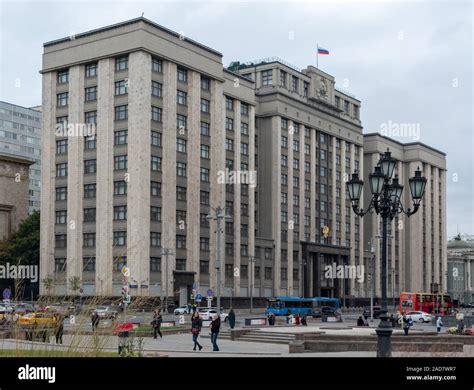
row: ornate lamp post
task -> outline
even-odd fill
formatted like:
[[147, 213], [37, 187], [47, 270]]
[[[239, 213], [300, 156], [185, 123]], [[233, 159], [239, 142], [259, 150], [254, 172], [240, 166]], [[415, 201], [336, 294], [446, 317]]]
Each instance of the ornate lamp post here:
[[363, 187], [363, 182], [359, 177], [357, 172], [354, 172], [351, 179], [346, 184], [353, 210], [358, 216], [362, 217], [368, 213], [375, 213], [381, 216], [382, 220], [382, 267], [381, 278], [382, 282], [381, 289], [382, 293], [380, 322], [376, 332], [378, 336], [378, 342], [377, 357], [391, 357], [391, 343], [390, 339], [392, 332], [391, 326], [388, 321], [387, 306], [387, 225], [397, 214], [404, 213], [409, 217], [418, 211], [424, 192], [427, 179], [422, 176], [419, 168], [415, 171], [415, 175], [409, 179], [409, 183], [413, 204], [413, 208], [404, 209], [400, 199], [403, 191], [403, 186], [400, 185], [397, 177], [392, 178], [397, 161], [391, 157], [391, 153], [388, 149], [381, 157], [373, 173], [369, 174], [369, 183], [372, 196], [366, 210], [359, 208], [359, 202]]

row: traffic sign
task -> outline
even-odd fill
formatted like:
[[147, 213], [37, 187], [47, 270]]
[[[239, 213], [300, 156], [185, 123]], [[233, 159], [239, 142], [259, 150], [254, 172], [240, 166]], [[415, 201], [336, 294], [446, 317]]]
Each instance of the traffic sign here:
[[213, 292], [212, 289], [208, 289], [207, 291], [207, 295], [208, 297], [212, 297], [213, 296]]
[[130, 275], [130, 270], [127, 266], [123, 266], [121, 270], [122, 274], [126, 277], [129, 277]]
[[195, 301], [199, 303], [199, 301], [200, 303], [202, 299], [202, 295], [201, 294], [197, 294], [195, 298]]
[[3, 299], [8, 300], [10, 299], [11, 295], [11, 290], [9, 288], [5, 288], [3, 291]]
[[82, 287], [79, 291], [81, 296], [84, 294], [84, 291]]

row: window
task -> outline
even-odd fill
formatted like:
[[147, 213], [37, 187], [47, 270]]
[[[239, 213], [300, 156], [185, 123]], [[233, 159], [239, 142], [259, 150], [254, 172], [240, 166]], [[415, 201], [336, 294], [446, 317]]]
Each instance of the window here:
[[186, 269], [186, 259], [176, 259], [176, 270], [185, 271]]
[[96, 258], [94, 257], [83, 257], [83, 271], [86, 272], [95, 272], [96, 269], [95, 264], [96, 266]]
[[210, 147], [207, 145], [201, 144], [201, 158], [208, 159], [210, 158]]
[[265, 248], [265, 259], [271, 259], [273, 258], [272, 253], [272, 249], [270, 248]]
[[151, 221], [160, 222], [161, 220], [161, 207], [151, 206], [150, 211], [150, 217]]
[[94, 63], [86, 64], [85, 67], [85, 76], [86, 78], [95, 77], [97, 76], [98, 63], [96, 62]]
[[244, 155], [248, 155], [249, 153], [249, 145], [246, 143], [242, 142], [241, 145], [241, 154]]
[[116, 246], [125, 246], [127, 242], [127, 232], [125, 231], [114, 231], [113, 234], [113, 245]]
[[126, 120], [128, 117], [128, 105], [121, 105], [115, 107], [115, 120]]
[[310, 203], [311, 205], [310, 199], [309, 197], [305, 197], [304, 200], [304, 207], [308, 209], [310, 208]]
[[359, 106], [355, 105], [353, 105], [353, 116], [355, 119], [359, 119]]
[[209, 238], [201, 237], [200, 240], [200, 250], [208, 252], [210, 249], [210, 247]]
[[161, 171], [161, 157], [157, 156], [151, 156], [151, 171]]
[[320, 169], [320, 175], [321, 177], [325, 177], [326, 175], [326, 167], [321, 166]]
[[210, 90], [210, 79], [206, 77], [202, 76], [201, 77], [201, 89], [206, 90]]
[[254, 278], [256, 279], [260, 279], [260, 268], [259, 266], [255, 266], [254, 269]]
[[335, 104], [337, 108], [340, 108], [340, 98], [339, 96], [335, 96]]
[[288, 157], [285, 155], [281, 155], [281, 165], [286, 167], [288, 163]]
[[209, 274], [209, 261], [205, 261], [201, 260], [200, 263], [200, 273], [203, 274]]
[[58, 163], [60, 164], [56, 164], [56, 176], [59, 177], [66, 177], [67, 175], [67, 163]]
[[95, 222], [96, 220], [96, 208], [84, 208], [83, 213], [84, 222]]
[[310, 180], [306, 180], [305, 178], [304, 183], [304, 187], [305, 191], [310, 191], [311, 189], [311, 184]]
[[153, 246], [157, 247], [161, 246], [161, 233], [157, 232], [150, 232], [150, 245]]
[[126, 181], [122, 180], [124, 181], [114, 181], [114, 195], [126, 195], [127, 193], [127, 185]]
[[243, 256], [248, 256], [248, 245], [242, 244], [240, 250], [241, 248], [240, 253], [240, 255]]
[[65, 234], [57, 234], [55, 237], [55, 247], [58, 248], [66, 248], [67, 246], [67, 235]]
[[232, 256], [234, 251], [233, 250], [233, 244], [231, 243], [226, 243], [225, 246], [225, 251], [226, 255]]
[[62, 93], [57, 94], [57, 107], [64, 107], [68, 105], [68, 93], [66, 92]]
[[161, 272], [161, 258], [159, 257], [150, 257], [150, 272]]
[[177, 176], [184, 177], [188, 176], [187, 175], [186, 171], [187, 169], [187, 164], [182, 162], [177, 162], [176, 168], [176, 172]]
[[127, 144], [128, 142], [128, 130], [120, 130], [114, 132], [114, 144], [116, 145], [120, 145]]
[[234, 147], [233, 149], [233, 139], [226, 138], [225, 143], [225, 150], [229, 151], [233, 151]]
[[226, 102], [225, 100], [226, 106], [226, 110], [234, 111], [233, 110], [233, 99], [228, 97], [226, 97]]
[[183, 105], [186, 106], [187, 104], [187, 93], [183, 91], [179, 90], [177, 90], [177, 102], [179, 105]]
[[200, 171], [200, 180], [203, 182], [209, 182], [210, 178], [209, 179], [210, 174], [210, 170], [207, 168], [202, 168], [201, 166]]
[[162, 95], [162, 84], [156, 81], [152, 81], [152, 96], [159, 97], [163, 96]]
[[67, 187], [57, 187], [56, 190], [56, 201], [68, 200], [67, 199]]
[[322, 133], [320, 133], [320, 143], [326, 143], [326, 134]]
[[179, 249], [186, 249], [186, 236], [182, 235], [176, 235], [176, 248]]
[[309, 83], [304, 81], [303, 84], [303, 95], [304, 97], [308, 97], [309, 85]]
[[249, 133], [249, 125], [246, 123], [241, 123], [241, 134], [246, 135], [250, 134]]
[[281, 128], [287, 130], [288, 128], [288, 120], [286, 118], [282, 118], [281, 121]]
[[96, 149], [97, 140], [95, 136], [96, 135], [94, 135], [90, 136], [84, 137], [84, 149], [87, 150], [91, 150]]
[[233, 131], [234, 129], [234, 120], [231, 118], [227, 118], [226, 116], [226, 120], [225, 125], [226, 130]]
[[207, 214], [203, 213], [201, 213], [200, 216], [200, 226], [203, 227], [208, 228], [210, 227], [209, 220], [207, 218]]
[[181, 138], [177, 138], [177, 152], [186, 153], [187, 140]]
[[63, 84], [68, 83], [68, 78], [69, 72], [68, 70], [64, 70], [62, 71], [58, 71], [57, 74], [57, 83], [59, 84]]
[[205, 191], [200, 191], [200, 203], [203, 205], [209, 205], [209, 192]]
[[266, 280], [268, 280], [272, 279], [272, 268], [270, 267], [265, 267], [265, 274], [264, 276]]
[[299, 159], [293, 159], [293, 169], [297, 169], [298, 171], [299, 167]]
[[118, 206], [114, 206], [113, 211], [113, 219], [116, 220], [126, 220], [127, 218], [127, 206], [125, 205], [120, 205]]
[[84, 187], [84, 198], [95, 198], [96, 196], [96, 184], [94, 183], [90, 184], [85, 184]]
[[281, 147], [286, 148], [287, 148], [288, 144], [288, 138], [285, 136], [281, 136]]
[[294, 176], [293, 179], [293, 187], [295, 188], [299, 188], [299, 177]]
[[348, 115], [349, 115], [350, 109], [350, 105], [348, 101], [344, 100], [344, 112]]
[[114, 170], [125, 170], [127, 169], [128, 161], [128, 156], [126, 155], [117, 155], [119, 156], [114, 156]]
[[154, 57], [152, 57], [152, 71], [155, 72], [161, 73], [162, 71], [162, 60], [158, 58]]
[[96, 173], [97, 166], [96, 159], [92, 159], [88, 160], [85, 160], [84, 163], [84, 174], [91, 174]]
[[115, 59], [115, 69], [116, 71], [120, 71], [128, 69], [128, 56], [123, 56]]
[[326, 184], [321, 184], [320, 186], [320, 190], [321, 194], [326, 194], [326, 188], [327, 188]]
[[284, 174], [281, 174], [281, 184], [284, 185], [288, 185], [288, 175]]
[[93, 101], [97, 100], [97, 86], [91, 86], [93, 87], [89, 87], [85, 88], [85, 101]]
[[298, 92], [298, 85], [299, 81], [297, 77], [296, 76], [292, 76], [291, 89], [292, 92]]
[[283, 204], [287, 204], [288, 198], [288, 194], [284, 192], [281, 192], [281, 203]]
[[210, 101], [206, 99], [202, 98], [201, 99], [201, 112], [208, 113], [210, 113]]
[[287, 279], [287, 268], [281, 268], [281, 281], [286, 281]]
[[162, 109], [158, 107], [152, 106], [151, 108], [152, 120], [157, 122], [161, 122], [162, 120]]
[[187, 190], [185, 187], [177, 186], [176, 189], [176, 199], [179, 201], [186, 201], [187, 199]]
[[96, 245], [96, 234], [94, 233], [83, 233], [83, 247], [95, 247]]
[[122, 80], [120, 81], [116, 81], [115, 84], [115, 94], [116, 96], [120, 95], [124, 95], [128, 93], [128, 83], [126, 80]]
[[85, 123], [92, 124], [96, 124], [97, 122], [97, 111], [88, 111], [87, 113], [86, 111], [84, 115], [85, 119]]
[[57, 140], [56, 143], [56, 154], [67, 154], [68, 146], [68, 142], [65, 138], [64, 140]]
[[249, 114], [249, 105], [245, 103], [241, 103], [241, 115], [246, 116], [250, 115]]
[[320, 151], [320, 159], [322, 160], [326, 160], [326, 151], [322, 149]]
[[201, 120], [201, 135], [206, 136], [210, 136], [210, 124], [206, 122], [202, 122]]
[[176, 210], [176, 224], [179, 225], [184, 224], [186, 221], [186, 215], [187, 215], [186, 211], [182, 210]]
[[187, 70], [181, 67], [178, 67], [177, 70], [177, 80], [186, 83], [187, 81]]
[[183, 130], [187, 128], [187, 117], [184, 115], [178, 114], [177, 117], [177, 128], [181, 130]]
[[310, 173], [311, 171], [311, 163], [306, 161], [304, 163], [304, 167], [305, 173]]
[[267, 86], [272, 84], [272, 75], [273, 71], [271, 70], [261, 71], [261, 81], [263, 86]]
[[161, 182], [151, 181], [151, 186], [150, 184], [151, 190], [151, 196], [161, 196]]
[[57, 210], [55, 216], [56, 220], [55, 221], [56, 224], [66, 224], [67, 216], [67, 211], [65, 210]]
[[321, 201], [320, 204], [320, 211], [326, 211], [326, 203], [325, 201]]
[[280, 86], [281, 86], [286, 88], [287, 84], [287, 72], [280, 70]]
[[[57, 273], [66, 271], [66, 258], [55, 258], [54, 271]], [[56, 247], [58, 247], [57, 245]]]

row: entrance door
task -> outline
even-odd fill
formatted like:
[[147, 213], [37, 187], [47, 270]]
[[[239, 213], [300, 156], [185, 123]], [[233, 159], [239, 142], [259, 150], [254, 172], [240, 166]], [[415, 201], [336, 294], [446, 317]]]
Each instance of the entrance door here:
[[187, 304], [188, 302], [188, 286], [186, 285], [181, 285], [179, 288], [179, 306], [182, 306]]

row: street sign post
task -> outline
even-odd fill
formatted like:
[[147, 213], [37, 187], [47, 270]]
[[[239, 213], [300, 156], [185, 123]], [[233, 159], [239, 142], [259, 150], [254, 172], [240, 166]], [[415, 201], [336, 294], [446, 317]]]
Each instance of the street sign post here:
[[213, 298], [211, 297], [207, 297], [207, 307], [210, 308], [212, 307], [212, 300]]

